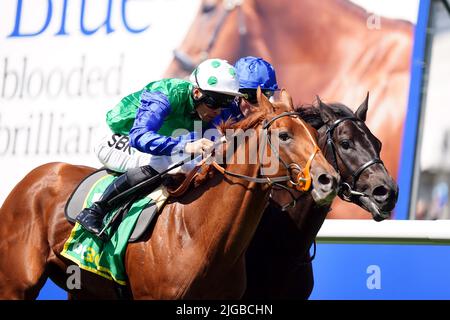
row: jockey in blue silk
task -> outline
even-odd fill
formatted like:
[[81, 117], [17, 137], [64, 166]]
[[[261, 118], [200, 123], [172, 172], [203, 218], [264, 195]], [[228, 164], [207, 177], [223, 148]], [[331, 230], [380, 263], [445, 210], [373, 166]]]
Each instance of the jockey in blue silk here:
[[[130, 146], [145, 154], [148, 158], [140, 157], [144, 163], [140, 159], [137, 166], [126, 166], [127, 171], [114, 181], [106, 190], [101, 199], [82, 211], [75, 220], [88, 231], [96, 235], [100, 233], [105, 215], [120, 204], [111, 207], [110, 200], [127, 190], [169, 168], [177, 160], [186, 158], [190, 155], [198, 155], [207, 151], [214, 143], [210, 140], [199, 137], [198, 133], [194, 132], [194, 122], [202, 120], [203, 127], [209, 127], [212, 120], [220, 114], [221, 109], [229, 107], [237, 97], [243, 96], [239, 91], [239, 83], [235, 68], [226, 61], [219, 59], [208, 59], [203, 62], [194, 70], [189, 81], [178, 79], [165, 79], [149, 83], [142, 90], [129, 95], [121, 100], [119, 104], [107, 113], [107, 123], [114, 133], [113, 137], [129, 134]], [[105, 162], [111, 156], [113, 148], [106, 149], [101, 147], [97, 153], [101, 162]], [[195, 165], [195, 161], [187, 165], [179, 171], [185, 173]], [[175, 137], [171, 135], [178, 129], [184, 130], [184, 134]], [[106, 142], [110, 147], [115, 143]], [[153, 183], [154, 187], [161, 181]], [[144, 192], [149, 193], [148, 187]]]
[[257, 110], [257, 104], [256, 91], [259, 85], [264, 95], [265, 95], [269, 98], [273, 96], [275, 91], [279, 90], [276, 78], [276, 74], [274, 68], [270, 63], [259, 57], [248, 56], [239, 59], [234, 66], [238, 75], [239, 81], [239, 91], [243, 94], [243, 98], [240, 98], [238, 103], [234, 103], [230, 108], [224, 109], [219, 116], [214, 119], [213, 122], [217, 126], [221, 121], [225, 121], [228, 119], [235, 121], [239, 121], [246, 117], [252, 112]]

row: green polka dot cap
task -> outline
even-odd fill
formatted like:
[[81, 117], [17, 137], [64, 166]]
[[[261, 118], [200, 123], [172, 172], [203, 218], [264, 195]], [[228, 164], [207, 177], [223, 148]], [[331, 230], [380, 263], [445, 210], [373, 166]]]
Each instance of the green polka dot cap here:
[[208, 84], [212, 86], [213, 86], [217, 85], [218, 80], [217, 79], [215, 76], [212, 76], [208, 78]]
[[197, 66], [197, 67], [190, 76], [190, 80], [193, 84], [201, 89], [236, 96], [243, 96], [239, 91], [239, 80], [235, 68], [225, 60], [219, 59], [207, 59]]

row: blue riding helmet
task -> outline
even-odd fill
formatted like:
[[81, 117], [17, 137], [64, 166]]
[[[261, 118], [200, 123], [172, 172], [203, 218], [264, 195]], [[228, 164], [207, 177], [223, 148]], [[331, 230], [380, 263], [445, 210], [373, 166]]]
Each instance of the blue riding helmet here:
[[240, 59], [235, 63], [235, 68], [237, 72], [239, 79], [239, 85], [240, 89], [257, 89], [259, 85], [262, 90], [269, 90], [273, 91], [278, 90], [275, 71], [272, 65], [263, 59], [258, 57], [248, 56]]

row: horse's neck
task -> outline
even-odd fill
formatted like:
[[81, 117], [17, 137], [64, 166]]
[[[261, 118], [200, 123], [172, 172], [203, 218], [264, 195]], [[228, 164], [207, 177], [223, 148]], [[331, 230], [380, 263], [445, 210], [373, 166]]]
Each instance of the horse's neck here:
[[[228, 175], [222, 176], [216, 172], [216, 177], [204, 185], [202, 195], [195, 204], [198, 208], [197, 213], [202, 217], [192, 217], [197, 220], [197, 225], [202, 227], [196, 229], [202, 233], [209, 232], [211, 247], [218, 253], [226, 253], [228, 257], [235, 259], [242, 255], [255, 231], [265, 207], [269, 189], [267, 185]], [[259, 153], [259, 148], [253, 151], [253, 146], [259, 146], [259, 134], [253, 134], [246, 142], [236, 145], [232, 160], [227, 161], [226, 171], [248, 177], [258, 177], [261, 166], [259, 158], [252, 164], [240, 164], [241, 156], [245, 156], [246, 162], [251, 162], [253, 152]]]
[[[232, 228], [235, 232], [239, 229], [246, 229], [241, 231], [247, 232], [255, 229], [264, 209], [268, 190], [266, 186], [256, 183], [247, 181], [237, 178], [230, 178], [228, 177], [222, 182], [224, 194], [233, 199], [233, 202], [229, 203], [226, 196], [223, 200], [226, 210], [228, 213]], [[231, 172], [241, 174], [253, 177], [257, 177], [259, 170], [259, 165], [246, 166], [240, 165], [231, 165], [226, 168]]]
[[[285, 238], [289, 240], [285, 244], [286, 248], [291, 254], [303, 257], [308, 251], [323, 223], [330, 209], [330, 205], [322, 206], [316, 206], [311, 195], [309, 193], [307, 196], [303, 197], [298, 201], [298, 205], [288, 210], [289, 216], [295, 227], [285, 228]], [[326, 145], [327, 140], [326, 131], [326, 127], [323, 126], [318, 130], [319, 134], [319, 138], [318, 142], [320, 147], [328, 162], [332, 161]]]
[[[214, 255], [216, 259], [224, 263], [233, 263], [240, 258], [250, 241], [258, 224], [265, 206], [267, 197], [268, 190], [263, 185], [237, 178], [227, 176], [223, 177], [218, 176], [209, 183], [205, 183], [206, 190], [197, 202], [198, 209], [196, 214], [200, 215], [201, 222], [196, 216], [197, 224], [196, 230], [209, 242], [207, 256]], [[259, 170], [259, 165], [228, 165], [226, 169], [231, 172], [252, 177], [256, 177]], [[217, 179], [221, 180], [217, 185]], [[213, 188], [209, 185], [215, 185]]]
[[[252, 31], [260, 35], [252, 38], [260, 41], [260, 39], [286, 39], [290, 41], [278, 42], [283, 45], [275, 46], [273, 42], [268, 51], [274, 53], [277, 49], [284, 53], [286, 46], [293, 45], [298, 49], [292, 57], [297, 59], [299, 51], [310, 56], [312, 52], [319, 53], [322, 58], [335, 59], [333, 54], [337, 49], [347, 52], [349, 48], [343, 47], [338, 41], [330, 41], [330, 39], [339, 39], [346, 36], [355, 37], [361, 28], [355, 28], [355, 24], [366, 26], [368, 16], [365, 10], [346, 0], [304, 0], [296, 3], [290, 0], [281, 0], [275, 1], [265, 0], [263, 1], [248, 1], [243, 3], [248, 6], [247, 12], [257, 11], [258, 15], [248, 15], [248, 19], [257, 25]], [[292, 41], [292, 32], [301, 31], [299, 41]], [[328, 24], [326, 34], [322, 33]], [[336, 14], [339, 14], [340, 18], [336, 20]], [[361, 34], [367, 36], [365, 30]], [[279, 17], [284, 17], [280, 22]], [[307, 46], [304, 44], [314, 44]], [[283, 64], [279, 63], [277, 67]], [[270, 32], [266, 32], [269, 28]]]
[[[390, 32], [401, 30], [404, 23], [384, 19], [382, 29], [369, 33], [367, 25], [370, 15], [361, 8], [346, 0], [321, 1], [313, 0], [297, 1], [283, 0], [275, 1], [265, 0], [263, 1], [254, 1], [255, 8], [248, 9], [259, 14], [248, 15], [250, 33], [247, 37], [245, 52], [254, 52], [266, 58], [276, 66], [279, 81], [286, 87], [298, 88], [298, 77], [288, 76], [293, 74], [302, 75], [308, 79], [301, 82], [301, 90], [293, 96], [295, 102], [310, 102], [311, 96], [319, 94], [337, 101], [343, 101], [351, 105], [357, 97], [364, 95], [368, 88], [376, 86], [380, 79], [372, 74], [389, 74], [398, 68], [390, 62], [394, 60], [398, 63], [398, 55], [401, 51], [396, 50], [397, 46], [402, 46]], [[292, 34], [298, 34], [297, 38], [293, 40]], [[396, 58], [385, 59], [385, 55]], [[358, 91], [353, 90], [358, 83]]]

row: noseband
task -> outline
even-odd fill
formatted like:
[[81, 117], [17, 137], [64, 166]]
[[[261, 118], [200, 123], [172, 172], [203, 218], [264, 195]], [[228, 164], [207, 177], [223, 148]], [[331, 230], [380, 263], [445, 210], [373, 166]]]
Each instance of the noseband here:
[[[352, 202], [352, 196], [368, 196], [367, 194], [360, 192], [356, 191], [356, 184], [361, 175], [365, 170], [373, 165], [378, 164], [384, 165], [383, 161], [377, 157], [360, 166], [357, 170], [352, 173], [351, 178], [351, 183], [343, 182], [340, 183], [338, 194], [344, 201]], [[345, 121], [351, 121], [356, 123], [362, 121], [352, 116], [339, 119], [332, 123], [331, 126], [327, 126], [326, 135], [327, 133], [327, 149], [331, 151], [332, 157], [332, 165], [339, 174], [340, 172], [337, 162], [336, 146], [333, 140], [333, 133], [336, 128], [340, 124]], [[341, 158], [342, 162], [344, 160]]]

